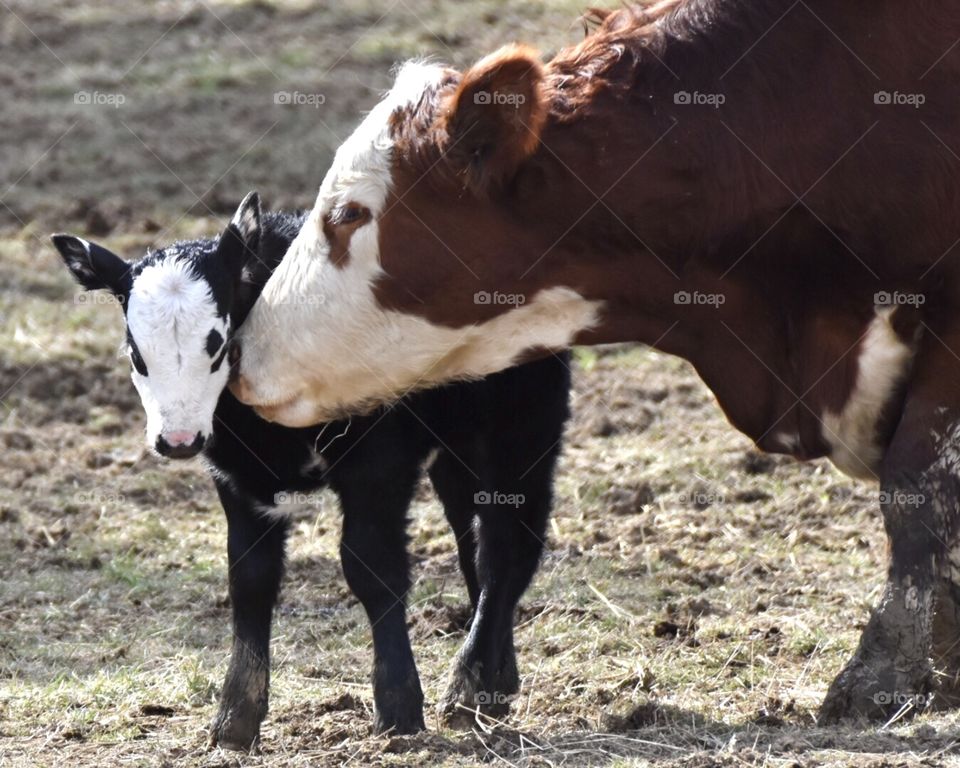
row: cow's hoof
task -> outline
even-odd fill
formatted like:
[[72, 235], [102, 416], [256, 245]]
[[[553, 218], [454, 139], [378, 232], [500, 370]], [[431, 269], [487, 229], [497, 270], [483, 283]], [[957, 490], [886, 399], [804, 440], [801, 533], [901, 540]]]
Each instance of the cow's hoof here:
[[248, 752], [259, 743], [261, 717], [252, 707], [234, 707], [221, 709], [211, 725], [210, 746], [231, 750]]
[[932, 706], [938, 709], [951, 709], [960, 707], [960, 588], [951, 580], [942, 579], [939, 586], [933, 624], [933, 648], [932, 652], [933, 664], [936, 671], [936, 696]]
[[831, 685], [818, 714], [818, 724], [827, 725], [850, 719], [869, 720], [889, 719], [902, 710], [906, 716], [924, 710], [930, 702], [930, 673], [928, 669], [916, 670], [914, 675], [906, 675], [897, 669], [889, 662], [866, 662], [858, 656], [853, 658]]
[[459, 729], [467, 729], [475, 724], [477, 713], [499, 720], [507, 716], [510, 708], [510, 702], [519, 685], [515, 661], [502, 671], [494, 690], [486, 690], [481, 681], [480, 668], [478, 663], [469, 668], [458, 659], [455, 662], [447, 689], [439, 706], [440, 719], [449, 727]]

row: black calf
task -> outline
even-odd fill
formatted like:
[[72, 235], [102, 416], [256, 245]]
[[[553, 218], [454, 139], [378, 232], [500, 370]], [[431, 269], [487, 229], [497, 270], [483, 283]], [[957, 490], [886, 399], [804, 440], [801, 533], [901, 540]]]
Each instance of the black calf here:
[[[552, 476], [568, 411], [569, 377], [566, 354], [511, 369], [475, 383], [454, 385], [407, 397], [390, 408], [350, 421], [293, 430], [266, 422], [224, 390], [216, 405], [211, 436], [206, 439], [202, 453], [211, 469], [228, 522], [229, 587], [233, 613], [234, 637], [231, 659], [211, 737], [213, 743], [245, 750], [256, 740], [268, 707], [270, 627], [282, 577], [287, 522], [278, 499], [328, 486], [338, 494], [343, 512], [341, 559], [346, 581], [365, 609], [373, 631], [375, 730], [408, 733], [424, 728], [423, 697], [406, 626], [406, 598], [410, 583], [406, 543], [407, 510], [425, 464], [457, 539], [460, 564], [474, 612], [470, 633], [456, 663], [443, 708], [451, 716], [462, 707], [500, 712], [519, 684], [512, 634], [514, 608], [537, 568], [551, 502]], [[230, 328], [237, 328], [303, 222], [303, 216], [268, 214], [261, 220], [258, 199], [249, 196], [220, 240], [178, 244], [145, 257], [153, 265], [169, 258], [192, 260], [195, 275], [209, 282], [216, 305], [231, 316]], [[115, 266], [102, 248], [60, 235], [57, 244], [68, 265], [87, 287], [98, 287], [95, 277]], [[132, 269], [134, 285], [141, 269]], [[169, 456], [189, 453], [163, 450]]]

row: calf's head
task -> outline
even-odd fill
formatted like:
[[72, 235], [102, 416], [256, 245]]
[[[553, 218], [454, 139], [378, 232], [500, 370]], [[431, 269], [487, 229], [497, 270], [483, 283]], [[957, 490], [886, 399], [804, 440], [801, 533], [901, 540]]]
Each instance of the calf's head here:
[[[392, 89], [339, 148], [309, 218], [264, 289], [240, 335], [240, 376], [231, 386], [240, 400], [255, 406], [262, 416], [289, 426], [303, 426], [398, 397], [410, 390], [453, 378], [476, 378], [512, 365], [533, 349], [561, 348], [594, 322], [598, 307], [568, 286], [523, 281], [531, 253], [543, 248], [531, 235], [531, 224], [512, 205], [519, 173], [537, 151], [548, 111], [544, 69], [533, 51], [511, 46], [483, 60], [463, 74], [433, 64], [411, 63], [401, 68]], [[525, 194], [535, 194], [536, 185], [524, 182]]]
[[126, 323], [126, 339], [123, 348], [131, 363], [131, 376], [147, 415], [147, 445], [170, 458], [187, 458], [198, 454], [212, 434], [214, 410], [230, 375], [229, 346], [233, 330], [241, 321], [270, 268], [259, 262], [260, 210], [258, 195], [250, 193], [219, 238], [177, 243], [152, 252], [130, 263], [101, 246], [71, 235], [55, 234], [52, 240], [73, 277], [87, 290], [103, 289], [111, 292], [122, 307]]

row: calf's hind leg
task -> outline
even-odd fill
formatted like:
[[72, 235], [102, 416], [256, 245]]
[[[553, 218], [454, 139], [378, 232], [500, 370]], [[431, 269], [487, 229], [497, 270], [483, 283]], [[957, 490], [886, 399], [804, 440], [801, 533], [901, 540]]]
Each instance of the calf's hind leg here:
[[880, 718], [889, 717], [908, 701], [920, 708], [927, 702], [934, 683], [931, 659], [934, 649], [935, 610], [939, 591], [941, 635], [950, 605], [944, 598], [942, 581], [948, 546], [956, 533], [960, 495], [960, 393], [954, 382], [960, 381], [960, 362], [946, 345], [960, 350], [960, 332], [927, 336], [918, 355], [900, 423], [883, 461], [881, 472], [881, 502], [890, 551], [887, 583], [882, 597], [862, 635], [856, 653], [830, 687], [820, 712], [820, 722], [830, 722], [849, 716]]
[[473, 524], [476, 515], [475, 494], [479, 492], [475, 478], [459, 458], [454, 457], [448, 451], [442, 451], [429, 470], [430, 481], [443, 506], [445, 515], [454, 533], [457, 545], [459, 566], [465, 581], [471, 606], [475, 613], [480, 594], [480, 589], [476, 568], [476, 545]]
[[253, 499], [218, 480], [216, 485], [228, 522], [229, 589], [233, 618], [233, 640], [231, 657], [220, 699], [219, 709], [211, 727], [211, 743], [228, 749], [248, 750], [259, 738], [260, 725], [267, 713], [270, 664], [269, 648], [272, 614], [278, 597], [283, 570], [284, 548], [287, 526], [286, 520], [263, 516], [257, 512]]
[[498, 491], [488, 493], [478, 508], [477, 545], [477, 565], [481, 591], [470, 632], [454, 663], [447, 691], [441, 704], [441, 714], [453, 724], [470, 718], [469, 712], [479, 708], [484, 713], [499, 717], [509, 710], [510, 697], [520, 689], [513, 637], [513, 620], [517, 603], [536, 572], [544, 544], [545, 530], [551, 504], [552, 471], [557, 449], [551, 449], [554, 454], [543, 457], [541, 465], [529, 469], [528, 462], [512, 461], [510, 456], [498, 456], [511, 470], [507, 473], [494, 473], [501, 478], [512, 477], [512, 481], [496, 482], [492, 485]]

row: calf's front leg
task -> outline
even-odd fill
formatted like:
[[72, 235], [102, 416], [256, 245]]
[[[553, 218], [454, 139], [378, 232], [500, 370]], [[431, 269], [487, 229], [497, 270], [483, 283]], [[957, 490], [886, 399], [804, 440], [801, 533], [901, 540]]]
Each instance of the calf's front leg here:
[[217, 480], [217, 488], [228, 522], [229, 589], [233, 616], [233, 641], [231, 657], [221, 695], [219, 709], [211, 727], [211, 744], [226, 748], [246, 751], [259, 739], [260, 725], [267, 713], [268, 703], [270, 660], [269, 648], [272, 616], [279, 592], [282, 577], [287, 520], [260, 515], [252, 498]]

